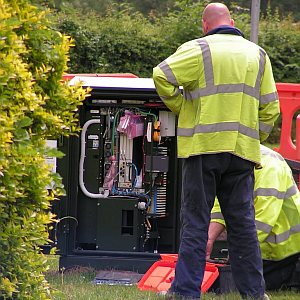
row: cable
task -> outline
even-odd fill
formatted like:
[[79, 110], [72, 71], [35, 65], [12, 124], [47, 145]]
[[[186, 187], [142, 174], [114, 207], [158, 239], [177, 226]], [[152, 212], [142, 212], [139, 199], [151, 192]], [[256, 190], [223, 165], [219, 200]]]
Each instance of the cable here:
[[94, 198], [105, 198], [109, 195], [107, 194], [97, 194], [89, 192], [86, 188], [84, 182], [83, 173], [84, 175], [84, 166], [86, 146], [86, 135], [87, 129], [90, 125], [95, 124], [99, 124], [101, 123], [100, 119], [91, 119], [85, 123], [82, 129], [81, 136], [81, 153], [79, 165], [79, 184], [82, 191], [87, 197]]
[[54, 235], [55, 241], [54, 239], [54, 243], [56, 246], [58, 241], [57, 236], [57, 231], [58, 225], [62, 220], [67, 219], [71, 219], [76, 221], [77, 227], [78, 225], [78, 221], [75, 217], [71, 216], [64, 216], [66, 217], [59, 218], [56, 223], [55, 226], [54, 231]]
[[144, 218], [146, 219], [146, 225], [149, 229], [150, 231], [152, 227], [148, 217]]
[[135, 164], [131, 162], [125, 164], [130, 165], [134, 168], [135, 172], [135, 179], [132, 185], [132, 189], [135, 188], [137, 180], [138, 172], [137, 168]]
[[115, 153], [114, 144], [116, 128], [116, 123], [120, 112], [124, 110], [122, 109], [119, 110], [118, 109], [114, 117], [112, 132], [112, 137], [111, 141], [112, 149], [112, 155], [116, 154]]
[[158, 121], [157, 120], [157, 115], [154, 114], [150, 112], [147, 112], [140, 110], [140, 114], [143, 116], [152, 115], [150, 116], [154, 117], [154, 122]]

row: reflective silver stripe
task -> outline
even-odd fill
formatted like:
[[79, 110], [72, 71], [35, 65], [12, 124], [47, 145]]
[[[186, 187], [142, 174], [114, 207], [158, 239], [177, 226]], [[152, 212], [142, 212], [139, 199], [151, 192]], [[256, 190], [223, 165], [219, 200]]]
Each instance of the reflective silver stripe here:
[[187, 101], [187, 99], [191, 99], [192, 98], [191, 93], [191, 91], [187, 90], [183, 90], [183, 96]]
[[268, 234], [271, 232], [273, 227], [270, 225], [260, 221], [256, 220], [255, 221], [257, 230], [258, 230], [262, 231]]
[[257, 99], [259, 99], [259, 92], [252, 87], [242, 83], [240, 84], [223, 84], [211, 86], [206, 87], [201, 89], [197, 89], [193, 91], [190, 91], [186, 96], [186, 100], [193, 100], [198, 98], [217, 94], [226, 93], [237, 93], [241, 92]]
[[260, 121], [259, 124], [259, 130], [266, 133], [270, 133], [272, 131], [273, 127], [274, 126], [268, 125]]
[[197, 40], [198, 43], [201, 48], [202, 52], [203, 61], [204, 69], [204, 73], [206, 85], [207, 87], [210, 86], [214, 86], [214, 78], [213, 69], [211, 52], [208, 44], [207, 41], [203, 40]]
[[259, 68], [257, 77], [256, 79], [255, 88], [258, 92], [260, 89], [260, 84], [264, 71], [266, 58], [266, 54], [264, 50], [260, 49], [259, 52], [260, 57], [259, 64]]
[[283, 192], [276, 190], [278, 189], [272, 188], [259, 188], [254, 191], [254, 197], [261, 196], [266, 196], [264, 197], [272, 196], [276, 197], [278, 199], [287, 199], [297, 194], [298, 193], [298, 189], [296, 185], [292, 185], [287, 191]]
[[265, 60], [266, 53], [261, 49], [259, 50], [260, 58], [259, 64], [259, 68], [257, 76], [254, 87], [247, 85], [243, 83], [237, 84], [226, 84], [214, 85], [214, 79], [213, 68], [211, 52], [207, 41], [203, 39], [199, 39], [197, 42], [201, 48], [203, 60], [204, 72], [206, 87], [196, 89], [185, 94], [185, 100], [193, 100], [198, 98], [217, 94], [222, 93], [237, 93], [241, 92], [245, 94], [255, 98], [258, 100], [260, 99], [260, 84], [262, 76], [264, 72]]
[[289, 198], [295, 195], [299, 192], [298, 188], [296, 184], [295, 184], [289, 188], [286, 192], [285, 198]]
[[293, 234], [300, 233], [300, 224], [293, 226], [288, 230], [280, 234], [276, 235], [273, 233], [269, 234], [271, 235], [267, 237], [266, 242], [278, 244], [283, 242], [289, 239], [289, 237]]
[[179, 85], [174, 74], [172, 70], [166, 61], [161, 62], [158, 66], [160, 67], [160, 68], [164, 73], [165, 74], [168, 81], [175, 86], [179, 86]]
[[261, 104], [265, 104], [278, 100], [279, 96], [278, 98], [278, 93], [276, 92], [272, 92], [274, 93], [270, 93], [265, 95], [260, 96], [260, 102]]
[[237, 131], [240, 133], [255, 139], [259, 139], [259, 132], [254, 129], [245, 126], [237, 122], [223, 122], [221, 123], [210, 124], [204, 125], [200, 125], [202, 124], [197, 125], [193, 128], [178, 128], [177, 133], [178, 136], [181, 136], [190, 137], [198, 133], [209, 133], [225, 131]]
[[219, 219], [224, 220], [224, 218], [222, 214], [223, 213], [219, 213], [215, 212], [216, 213], [211, 213], [211, 219]]
[[260, 196], [269, 197], [267, 196], [271, 197], [271, 196], [275, 197], [279, 199], [284, 199], [286, 194], [286, 192], [282, 192], [277, 190], [278, 189], [272, 188], [259, 188], [254, 191], [254, 197]]
[[194, 128], [179, 128], [178, 126], [177, 131], [177, 136], [188, 137], [189, 137], [193, 136], [195, 132]]
[[160, 97], [163, 101], [168, 99], [172, 97], [174, 97], [180, 94], [181, 92], [179, 88], [178, 88], [174, 94], [175, 95], [173, 95], [169, 97], [164, 96], [160, 96]]

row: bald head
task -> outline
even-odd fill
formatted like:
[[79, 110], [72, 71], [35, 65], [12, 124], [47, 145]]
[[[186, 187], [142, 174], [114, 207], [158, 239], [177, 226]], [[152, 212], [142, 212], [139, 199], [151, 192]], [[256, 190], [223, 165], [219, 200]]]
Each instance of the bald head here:
[[231, 18], [230, 13], [226, 5], [225, 5], [221, 3], [211, 3], [206, 6], [206, 7], [203, 12], [202, 19], [202, 26], [204, 34], [213, 29], [222, 25], [225, 25], [234, 26], [234, 22]]

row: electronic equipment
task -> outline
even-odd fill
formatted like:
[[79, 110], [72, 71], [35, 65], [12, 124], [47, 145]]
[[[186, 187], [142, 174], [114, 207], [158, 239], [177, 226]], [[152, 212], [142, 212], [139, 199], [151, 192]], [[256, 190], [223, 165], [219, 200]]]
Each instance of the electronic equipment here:
[[[91, 87], [92, 91], [79, 110], [79, 115], [81, 130], [80, 136], [63, 140], [59, 147], [66, 155], [58, 164], [58, 171], [62, 176], [67, 192], [66, 196], [61, 198], [60, 209], [57, 214], [62, 221], [56, 227], [57, 244], [61, 254], [60, 263], [62, 267], [71, 266], [79, 260], [81, 264], [104, 264], [103, 251], [109, 256], [116, 252], [121, 253], [127, 257], [138, 253], [142, 257], [147, 256], [152, 261], [157, 259], [156, 253], [172, 253], [178, 250], [180, 191], [178, 181], [180, 170], [177, 158], [175, 129], [176, 117], [164, 105], [156, 93], [152, 79], [133, 78], [78, 77], [71, 81], [71, 85], [82, 80], [84, 86]], [[119, 267], [120, 260], [111, 258], [111, 267]], [[139, 266], [144, 264], [134, 256]], [[122, 260], [121, 265], [126, 263]]]

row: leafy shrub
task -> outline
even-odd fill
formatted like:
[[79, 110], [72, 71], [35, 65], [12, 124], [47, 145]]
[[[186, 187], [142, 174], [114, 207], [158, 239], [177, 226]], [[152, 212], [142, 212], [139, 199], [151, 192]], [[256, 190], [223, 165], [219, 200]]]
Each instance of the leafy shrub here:
[[182, 1], [176, 1], [174, 8], [165, 18], [161, 18], [157, 24], [159, 26], [161, 26], [160, 34], [168, 41], [168, 44], [172, 51], [170, 54], [175, 51], [178, 46], [187, 41], [201, 37], [202, 33], [202, 12], [208, 1], [196, 2], [192, 0], [186, 0]]
[[[86, 73], [107, 72], [132, 72], [141, 76], [151, 76], [153, 67], [167, 56], [174, 52], [179, 45], [189, 40], [202, 36], [201, 23], [202, 10], [209, 1], [180, 0], [175, 2], [173, 9], [168, 12], [167, 16], [155, 16], [151, 15], [147, 18], [136, 12], [129, 5], [114, 4], [104, 17], [93, 13], [82, 16], [76, 10], [60, 13], [57, 24], [58, 29], [74, 37], [76, 47], [71, 50], [70, 68], [72, 72]], [[261, 18], [259, 37], [259, 44], [266, 49], [270, 57], [274, 70], [274, 76], [277, 82], [298, 82], [300, 73], [299, 60], [300, 27], [293, 23], [292, 17], [281, 19], [278, 13], [272, 13], [268, 11], [267, 15]], [[234, 5], [232, 15], [235, 20], [235, 25], [244, 32], [246, 38], [250, 38], [250, 11]]]
[[159, 34], [159, 28], [153, 24], [139, 13], [134, 13], [130, 7], [125, 5], [121, 6], [113, 6], [104, 18], [91, 13], [83, 17], [73, 11], [59, 14], [57, 25], [58, 30], [72, 36], [75, 41], [75, 46], [70, 53], [70, 71], [76, 73], [107, 73], [130, 72], [143, 77], [151, 76], [154, 63], [163, 59], [166, 47], [166, 41]]
[[272, 63], [275, 80], [278, 82], [282, 82], [299, 83], [300, 73], [300, 25], [293, 23], [293, 18], [290, 16], [284, 19], [280, 19], [278, 12], [272, 13], [268, 11], [266, 16], [262, 18], [260, 26], [261, 33], [259, 36], [259, 42], [267, 51]]
[[[52, 30], [45, 11], [41, 11], [24, 0], [0, 0], [1, 11], [0, 36], [0, 185], [0, 299], [50, 299], [51, 292], [43, 274], [47, 267], [46, 259], [41, 253], [40, 246], [48, 242], [47, 226], [53, 221], [53, 216], [50, 212], [51, 201], [64, 192], [59, 176], [50, 172], [50, 169], [45, 160], [46, 156], [60, 156], [57, 151], [47, 148], [45, 142], [46, 138], [54, 138], [62, 134], [67, 136], [77, 131], [76, 109], [85, 97], [85, 91], [79, 87], [70, 87], [61, 81], [63, 73], [67, 70], [66, 67], [71, 40], [57, 32]], [[53, 183], [54, 185], [51, 191], [46, 188]]]

